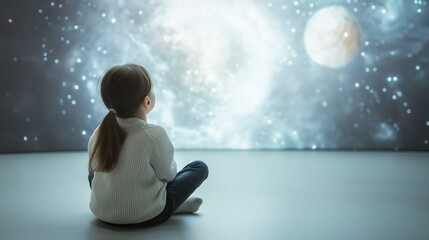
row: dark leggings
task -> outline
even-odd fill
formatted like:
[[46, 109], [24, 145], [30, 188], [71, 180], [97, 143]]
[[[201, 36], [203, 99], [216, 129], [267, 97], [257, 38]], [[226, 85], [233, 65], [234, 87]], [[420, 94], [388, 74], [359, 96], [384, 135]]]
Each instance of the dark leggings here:
[[[167, 199], [166, 204], [164, 210], [160, 214], [153, 218], [144, 222], [135, 224], [124, 224], [124, 226], [134, 226], [138, 227], [149, 226], [160, 224], [168, 220], [180, 205], [197, 189], [208, 176], [209, 171], [207, 165], [202, 161], [198, 160], [191, 163], [184, 167], [181, 171], [177, 173], [173, 181], [168, 183], [166, 188], [167, 192]], [[92, 182], [93, 174], [90, 173], [88, 177], [89, 181], [90, 187]]]

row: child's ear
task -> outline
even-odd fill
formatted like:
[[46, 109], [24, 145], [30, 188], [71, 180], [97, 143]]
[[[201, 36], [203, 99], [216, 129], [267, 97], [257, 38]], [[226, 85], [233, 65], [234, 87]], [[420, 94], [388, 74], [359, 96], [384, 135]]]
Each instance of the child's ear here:
[[150, 99], [147, 95], [144, 100], [144, 103], [146, 107], [149, 107], [151, 102], [150, 103]]

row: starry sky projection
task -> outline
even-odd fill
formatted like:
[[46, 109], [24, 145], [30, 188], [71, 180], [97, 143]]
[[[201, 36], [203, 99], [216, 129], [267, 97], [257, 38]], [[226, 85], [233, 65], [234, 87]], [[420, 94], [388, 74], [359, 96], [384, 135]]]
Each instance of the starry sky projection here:
[[99, 95], [98, 81], [106, 69], [116, 64], [135, 63], [145, 66], [152, 75], [158, 105], [149, 116], [148, 122], [164, 126], [177, 149], [408, 149], [429, 150], [429, 17], [427, 1], [399, 0], [370, 1], [356, 0], [274, 0], [270, 1], [248, 0], [177, 0], [145, 1], [138, 0], [76, 1], [54, 1], [6, 0], [0, 2], [1, 98], [2, 114], [0, 152], [85, 149], [90, 135], [107, 112]]

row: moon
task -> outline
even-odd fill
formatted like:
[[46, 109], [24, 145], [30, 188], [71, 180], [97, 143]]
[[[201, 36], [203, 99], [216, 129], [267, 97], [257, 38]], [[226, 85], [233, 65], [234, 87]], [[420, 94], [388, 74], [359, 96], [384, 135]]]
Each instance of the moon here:
[[339, 6], [330, 6], [318, 10], [307, 22], [304, 33], [304, 42], [305, 48], [308, 54], [313, 61], [320, 65], [332, 68], [338, 68], [346, 65], [353, 60], [360, 48], [360, 41], [361, 37], [359, 23], [352, 13], [343, 7]]

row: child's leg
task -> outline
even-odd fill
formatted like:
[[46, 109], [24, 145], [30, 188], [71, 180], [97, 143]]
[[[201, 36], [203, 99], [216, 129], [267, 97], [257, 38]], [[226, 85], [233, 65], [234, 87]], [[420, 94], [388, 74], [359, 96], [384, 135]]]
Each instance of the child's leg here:
[[[182, 213], [187, 212], [193, 212], [188, 209], [195, 209], [195, 205], [201, 205], [201, 198], [188, 198], [202, 183], [206, 179], [208, 175], [208, 170], [207, 166], [204, 162], [200, 161], [194, 161], [186, 166], [179, 172], [177, 174], [174, 180], [167, 184], [167, 202], [165, 207], [163, 211], [157, 216], [149, 220], [142, 223], [132, 224], [126, 224], [126, 226], [133, 226], [140, 227], [151, 226], [155, 225], [160, 224], [168, 220], [172, 215], [177, 210]], [[181, 209], [177, 209], [182, 205], [183, 205]], [[185, 200], [188, 200], [185, 204]], [[91, 179], [90, 182], [91, 185]]]
[[[186, 166], [179, 172], [177, 174], [174, 180], [167, 184], [167, 189], [168, 195], [171, 200], [173, 206], [173, 212], [175, 212], [188, 198], [202, 183], [208, 176], [208, 167], [204, 162], [200, 161], [194, 161]], [[201, 203], [200, 200], [190, 199], [195, 205], [199, 202], [198, 208]]]

